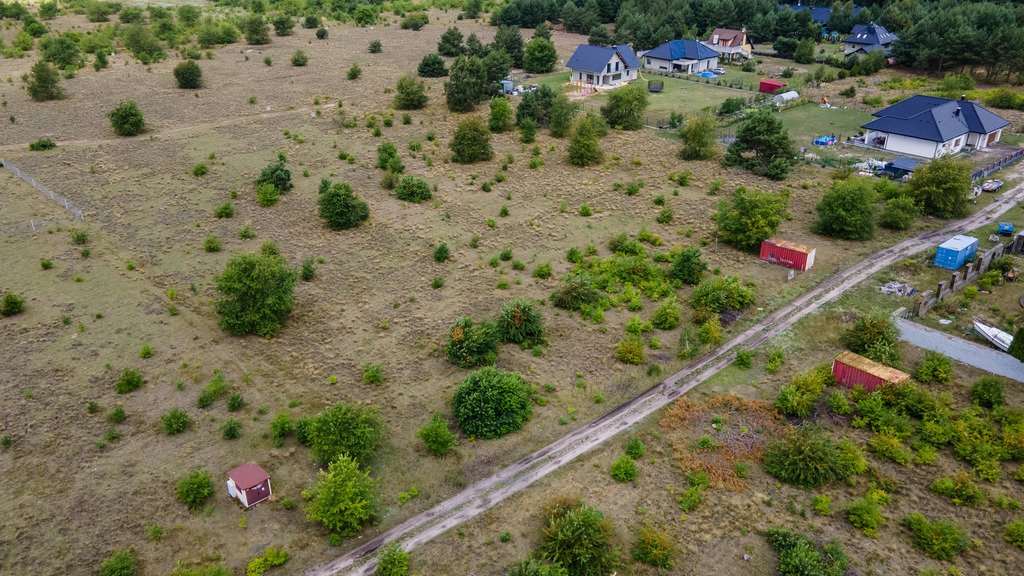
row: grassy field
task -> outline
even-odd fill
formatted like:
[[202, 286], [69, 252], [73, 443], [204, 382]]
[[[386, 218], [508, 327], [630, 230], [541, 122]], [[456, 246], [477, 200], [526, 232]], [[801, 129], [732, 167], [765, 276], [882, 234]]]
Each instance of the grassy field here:
[[810, 104], [779, 112], [778, 117], [798, 146], [811, 147], [814, 139], [820, 136], [829, 135], [841, 136], [844, 140], [849, 136], [863, 130], [859, 127], [873, 118], [869, 113], [860, 110], [836, 108], [822, 108], [814, 104]]
[[[433, 10], [423, 31], [398, 30], [398, 18], [386, 13], [375, 28], [332, 23], [328, 41], [301, 27], [263, 47], [236, 44], [212, 49], [201, 62], [206, 87], [197, 91], [176, 89], [172, 72], [180, 57], [143, 66], [120, 48], [102, 72], [87, 66], [62, 82], [67, 100], [32, 103], [18, 81], [39, 56], [3, 60], [12, 85], [4, 96], [8, 115], [0, 154], [83, 209], [86, 222], [73, 224], [47, 197], [5, 175], [0, 204], [0, 250], [4, 255], [0, 289], [25, 297], [25, 312], [0, 320], [0, 434], [11, 439], [0, 451], [0, 565], [5, 575], [90, 574], [115, 550], [133, 549], [145, 574], [168, 574], [176, 567], [223, 563], [236, 574], [271, 545], [293, 556], [281, 573], [300, 573], [396, 525], [630, 398], [680, 366], [675, 343], [694, 312], [682, 305], [681, 326], [647, 339], [646, 362], [638, 367], [617, 362], [614, 349], [631, 317], [651, 318], [656, 303], [644, 296], [639, 311], [619, 302], [599, 324], [550, 306], [548, 298], [571, 267], [566, 251], [593, 245], [598, 257], [609, 257], [608, 239], [645, 230], [659, 238], [644, 245], [650, 254], [701, 245], [711, 274], [736, 274], [756, 287], [757, 301], [726, 335], [865, 255], [938, 224], [924, 220], [905, 233], [882, 231], [869, 243], [840, 242], [815, 236], [809, 228], [831, 172], [808, 165], [797, 166], [787, 182], [773, 182], [713, 161], [686, 163], [652, 131], [613, 132], [600, 142], [606, 162], [584, 170], [566, 163], [566, 142], [539, 130], [535, 153], [513, 132], [493, 135], [494, 158], [467, 166], [451, 162], [448, 145], [460, 119], [443, 104], [443, 79], [426, 79], [430, 101], [404, 124], [393, 107], [393, 86], [430, 52], [450, 24], [489, 43], [496, 30], [480, 22], [456, 20], [457, 11]], [[464, 436], [451, 457], [433, 458], [415, 435], [437, 410], [450, 417], [452, 393], [467, 372], [446, 362], [443, 350], [451, 324], [460, 316], [490, 317], [516, 296], [534, 300], [543, 313], [548, 346], [539, 353], [503, 345], [496, 364], [543, 390], [526, 429], [499, 440], [480, 441]], [[333, 547], [327, 530], [305, 519], [302, 496], [320, 471], [293, 436], [276, 446], [268, 422], [282, 412], [297, 421], [337, 402], [379, 406], [388, 432], [370, 468], [382, 498], [378, 521]], [[417, 574], [455, 573], [455, 566], [490, 574], [532, 542], [537, 511], [553, 491], [599, 489], [626, 527], [642, 507], [675, 519], [673, 500], [652, 486], [599, 484], [590, 459], [518, 496], [509, 521], [500, 508], [480, 520], [514, 530], [513, 545], [499, 550], [488, 531], [468, 526], [473, 537], [423, 547], [415, 553]], [[215, 279], [233, 254], [258, 251], [272, 241], [292, 268], [318, 258], [316, 276], [295, 287], [296, 305], [281, 333], [272, 338], [230, 335], [217, 327]], [[714, 241], [716, 204], [738, 186], [793, 191], [779, 236], [819, 247], [815, 268], [789, 281], [787, 270]], [[370, 206], [370, 220], [358, 228], [331, 232], [316, 215], [320, 179], [347, 181]], [[431, 201], [409, 205], [381, 186], [375, 151], [384, 140], [397, 144], [407, 172], [435, 185]], [[225, 472], [252, 459], [271, 474], [275, 498], [245, 511], [223, 490]], [[766, 545], [755, 531], [738, 537], [708, 508], [680, 527], [680, 543], [699, 533], [701, 550], [748, 545], [761, 552]], [[716, 104], [736, 91], [672, 79], [672, 89], [654, 99], [651, 116]], [[270, 208], [257, 204], [253, 183], [263, 168], [284, 156], [295, 187]], [[198, 467], [212, 473], [216, 493], [193, 514], [175, 498], [177, 480]], [[105, 114], [128, 97], [139, 102], [148, 130], [133, 139], [114, 136]], [[246, 404], [232, 413], [223, 400], [200, 408], [196, 398], [218, 370]], [[686, 482], [656, 428], [650, 429], [659, 486]], [[751, 398], [785, 378], [729, 370], [716, 387], [746, 386]], [[174, 408], [188, 411], [190, 428], [177, 436], [163, 434], [160, 416]], [[124, 368], [140, 369], [146, 385], [130, 394], [116, 394], [113, 383]], [[47, 24], [59, 30], [95, 30], [83, 15], [63, 15]], [[220, 426], [231, 416], [243, 421], [241, 439], [223, 439]], [[559, 54], [565, 56], [582, 37], [554, 32]], [[747, 495], [716, 494], [724, 507], [750, 508]], [[383, 363], [383, 384], [363, 382], [365, 365]], [[53, 151], [29, 152], [27, 144], [44, 137], [59, 143]], [[437, 264], [431, 254], [441, 241], [450, 246], [452, 260]], [[736, 555], [718, 573], [743, 573], [749, 567]], [[297, 48], [310, 56], [306, 68], [287, 64]], [[234, 217], [215, 218], [213, 208], [232, 201]], [[668, 176], [692, 171], [690, 186], [676, 186]], [[675, 210], [672, 220], [660, 224], [658, 201]], [[644, 181], [639, 193], [629, 196], [616, 184]], [[554, 276], [535, 279], [532, 270], [549, 261]], [[864, 543], [870, 554], [891, 555], [885, 544]], [[222, 241], [221, 251], [203, 250], [210, 234]], [[0, 38], [11, 44], [19, 27], [4, 27]], [[345, 79], [354, 62], [364, 69], [359, 80]], [[86, 232], [85, 244], [72, 244], [70, 229]], [[682, 286], [675, 295], [685, 305], [694, 288]], [[122, 423], [105, 417], [118, 407], [128, 414]], [[366, 46], [379, 38], [384, 52], [370, 55]], [[710, 572], [715, 555], [693, 565]], [[419, 495], [407, 501], [399, 496], [415, 485]], [[25, 225], [38, 217], [46, 224], [34, 232]], [[196, 163], [208, 165], [206, 176], [193, 176]], [[366, 125], [372, 119], [383, 124], [378, 136]], [[491, 260], [507, 248], [513, 261]], [[832, 352], [824, 346], [812, 356], [818, 361]], [[756, 493], [772, 489], [761, 477]], [[558, 74], [538, 80], [561, 84]], [[244, 225], [256, 238], [240, 237]], [[586, 202], [594, 215], [579, 215]]]

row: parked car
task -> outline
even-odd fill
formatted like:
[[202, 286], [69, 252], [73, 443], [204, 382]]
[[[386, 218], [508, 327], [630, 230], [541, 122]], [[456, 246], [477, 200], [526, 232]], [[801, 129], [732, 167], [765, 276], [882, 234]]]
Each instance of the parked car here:
[[712, 70], [712, 72], [716, 74], [721, 75], [726, 73], [726, 69], [720, 67]]

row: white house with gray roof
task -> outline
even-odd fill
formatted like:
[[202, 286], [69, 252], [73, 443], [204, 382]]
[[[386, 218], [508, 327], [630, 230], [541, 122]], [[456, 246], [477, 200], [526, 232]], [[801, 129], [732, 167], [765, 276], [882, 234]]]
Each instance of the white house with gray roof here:
[[916, 95], [872, 114], [877, 118], [861, 126], [865, 129], [865, 143], [894, 152], [926, 158], [935, 158], [960, 152], [965, 147], [980, 149], [985, 148], [999, 141], [1003, 129], [1011, 123], [985, 108], [963, 98], [959, 100], [920, 95]]

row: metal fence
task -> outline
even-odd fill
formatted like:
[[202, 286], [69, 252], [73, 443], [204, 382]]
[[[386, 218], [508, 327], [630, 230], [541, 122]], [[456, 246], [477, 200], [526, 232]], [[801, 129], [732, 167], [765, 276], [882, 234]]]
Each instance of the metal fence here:
[[1001, 169], [1018, 160], [1024, 157], [1024, 149], [1019, 149], [1012, 153], [1007, 155], [999, 160], [984, 167], [971, 175], [972, 181], [981, 179], [986, 177], [991, 173]]
[[[23, 180], [56, 202], [73, 215], [73, 220], [84, 221], [84, 217], [82, 211], [64, 198], [38, 182], [33, 178], [16, 167], [3, 158], [0, 158], [0, 164], [19, 178]], [[30, 227], [34, 230], [36, 225], [30, 222]]]

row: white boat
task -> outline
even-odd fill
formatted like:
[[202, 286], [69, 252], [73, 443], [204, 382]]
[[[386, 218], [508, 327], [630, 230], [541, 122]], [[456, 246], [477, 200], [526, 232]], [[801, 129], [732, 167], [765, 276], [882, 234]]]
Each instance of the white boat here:
[[987, 325], [978, 318], [974, 316], [973, 321], [975, 331], [983, 336], [1003, 352], [1007, 351], [1013, 340], [1014, 336], [995, 327]]

